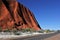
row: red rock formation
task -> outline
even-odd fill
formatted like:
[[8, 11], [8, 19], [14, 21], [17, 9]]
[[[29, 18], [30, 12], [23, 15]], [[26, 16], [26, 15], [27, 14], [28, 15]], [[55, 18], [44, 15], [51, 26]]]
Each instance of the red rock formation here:
[[15, 0], [0, 0], [0, 28], [1, 26], [3, 30], [8, 29], [13, 29], [15, 27], [17, 29], [23, 29], [28, 28], [32, 28], [36, 30], [40, 30], [41, 29], [34, 16], [32, 12], [21, 4], [19, 3]]

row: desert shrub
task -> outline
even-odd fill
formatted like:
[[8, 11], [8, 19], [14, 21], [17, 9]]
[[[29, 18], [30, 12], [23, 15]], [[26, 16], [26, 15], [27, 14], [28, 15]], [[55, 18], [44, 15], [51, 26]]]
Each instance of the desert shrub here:
[[35, 30], [31, 28], [25, 28], [27, 29], [23, 29], [20, 31], [25, 32], [34, 32]]
[[20, 35], [20, 33], [18, 32], [14, 32], [14, 35]]
[[42, 33], [45, 31], [41, 30], [39, 31], [36, 32]]
[[46, 33], [48, 33], [52, 31], [48, 29], [49, 30], [45, 30]]
[[2, 27], [0, 25], [0, 32], [2, 32]]
[[60, 30], [57, 30], [57, 32], [60, 32]]
[[9, 31], [11, 30], [7, 29], [2, 32], [11, 32]]
[[20, 32], [17, 30], [15, 30], [11, 31], [15, 34], [13, 35], [20, 35]]

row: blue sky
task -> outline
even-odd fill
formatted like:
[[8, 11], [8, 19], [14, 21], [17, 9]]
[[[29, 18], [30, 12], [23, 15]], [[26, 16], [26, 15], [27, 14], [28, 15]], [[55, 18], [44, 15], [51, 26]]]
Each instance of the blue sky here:
[[60, 0], [18, 0], [18, 2], [19, 2], [28, 8], [34, 13], [35, 17], [37, 20], [42, 29], [47, 29], [56, 30], [60, 29]]

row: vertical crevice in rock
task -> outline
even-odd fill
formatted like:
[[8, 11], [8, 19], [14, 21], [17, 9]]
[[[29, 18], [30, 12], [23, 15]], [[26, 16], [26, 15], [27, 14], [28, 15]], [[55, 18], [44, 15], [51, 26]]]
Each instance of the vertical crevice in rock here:
[[21, 8], [22, 4], [21, 6], [18, 2], [19, 7], [19, 11], [18, 12], [19, 16], [23, 19], [24, 23], [27, 24], [23, 16], [23, 14]]
[[9, 6], [9, 4], [6, 0], [2, 0], [9, 12], [10, 12], [11, 18], [15, 21], [14, 19], [14, 15]]

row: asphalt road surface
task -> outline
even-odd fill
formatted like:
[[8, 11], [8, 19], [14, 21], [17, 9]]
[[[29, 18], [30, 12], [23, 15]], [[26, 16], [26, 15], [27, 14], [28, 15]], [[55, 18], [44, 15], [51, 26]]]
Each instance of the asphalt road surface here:
[[[54, 36], [60, 34], [60, 32], [52, 33], [52, 34], [43, 34], [43, 35], [30, 36], [32, 37], [16, 38], [11, 40], [49, 40], [49, 39], [46, 39]], [[52, 40], [50, 39], [50, 40]], [[59, 36], [60, 37], [60, 36]], [[59, 40], [60, 40], [60, 39]]]
[[44, 39], [45, 40], [60, 40], [60, 34], [57, 34], [57, 35]]

